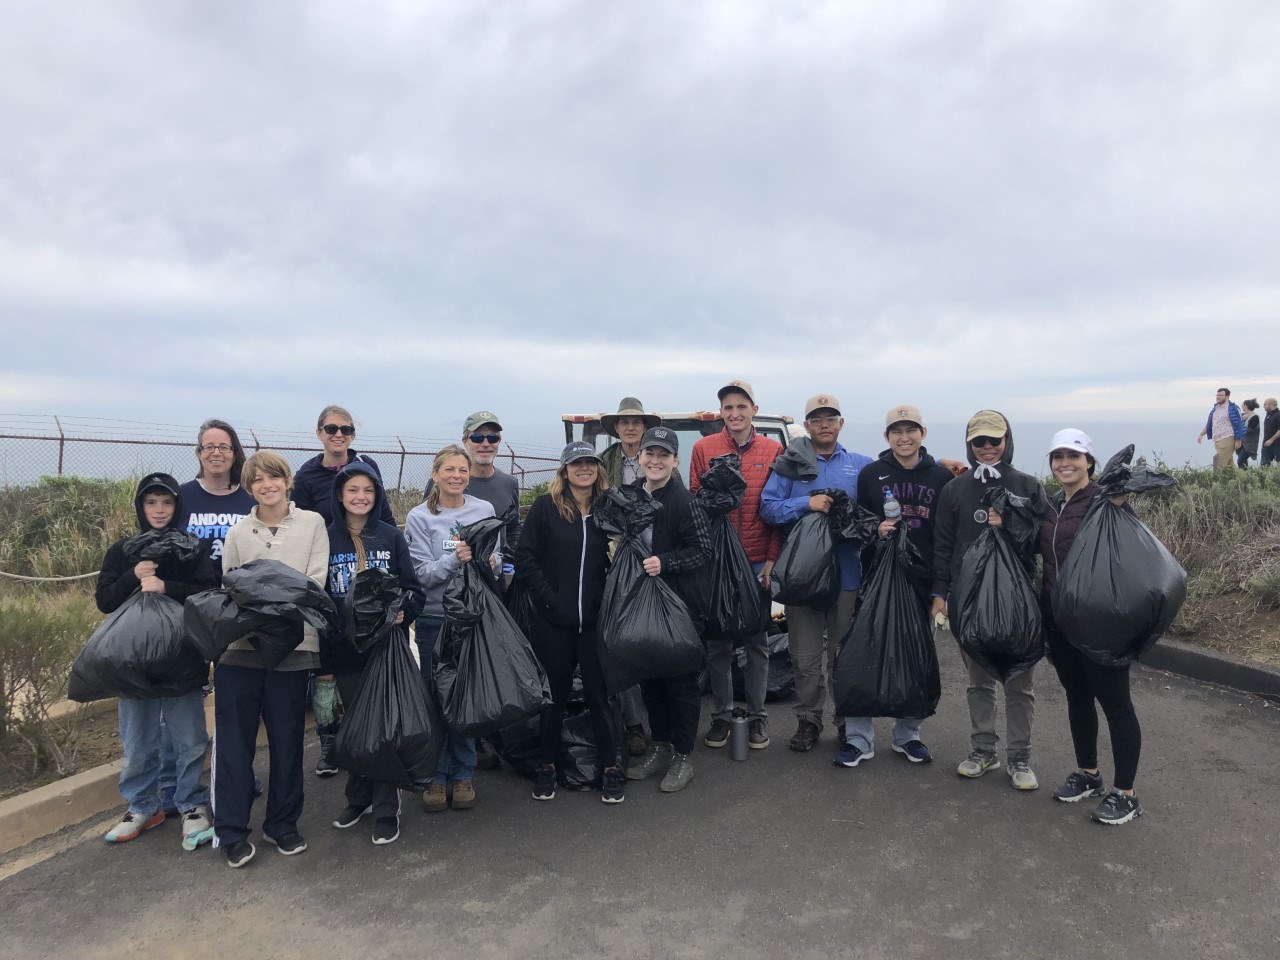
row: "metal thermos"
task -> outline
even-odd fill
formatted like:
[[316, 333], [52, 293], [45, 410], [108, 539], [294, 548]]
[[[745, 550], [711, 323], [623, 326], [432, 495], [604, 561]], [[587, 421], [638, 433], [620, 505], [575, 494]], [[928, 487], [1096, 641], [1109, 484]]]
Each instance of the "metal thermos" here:
[[730, 758], [735, 761], [746, 761], [749, 757], [750, 752], [749, 743], [749, 723], [746, 713], [740, 709], [735, 709], [730, 722]]

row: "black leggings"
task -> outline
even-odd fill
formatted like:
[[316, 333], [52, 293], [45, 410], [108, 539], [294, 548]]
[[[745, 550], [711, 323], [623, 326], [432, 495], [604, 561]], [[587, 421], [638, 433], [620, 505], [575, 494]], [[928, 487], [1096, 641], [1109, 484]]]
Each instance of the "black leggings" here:
[[1094, 701], [1101, 705], [1108, 724], [1115, 766], [1114, 787], [1124, 790], [1133, 789], [1141, 750], [1141, 728], [1131, 700], [1128, 666], [1103, 666], [1083, 654], [1052, 626], [1046, 624], [1046, 634], [1053, 663], [1067, 696], [1069, 723], [1078, 767], [1092, 769], [1097, 768], [1098, 719]]
[[574, 667], [580, 665], [583, 684], [583, 694], [591, 719], [601, 767], [620, 766], [613, 712], [610, 707], [598, 651], [598, 634], [594, 625], [581, 632], [539, 622], [533, 631], [532, 646], [548, 677], [553, 703], [542, 712], [541, 719], [542, 764], [556, 763], [567, 703], [572, 690]]

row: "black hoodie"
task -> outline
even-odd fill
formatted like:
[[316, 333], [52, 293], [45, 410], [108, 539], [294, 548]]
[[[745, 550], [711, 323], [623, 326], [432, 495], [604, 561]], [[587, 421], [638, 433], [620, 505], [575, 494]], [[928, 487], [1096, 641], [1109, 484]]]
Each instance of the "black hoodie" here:
[[[934, 535], [934, 578], [932, 595], [947, 597], [958, 574], [965, 552], [987, 525], [987, 511], [981, 500], [990, 488], [1002, 487], [1012, 494], [1029, 499], [1036, 530], [1047, 509], [1047, 497], [1038, 479], [1013, 468], [1014, 440], [1007, 418], [997, 411], [989, 411], [999, 415], [1006, 424], [1006, 446], [1001, 459], [994, 467], [1000, 477], [986, 476], [985, 482], [978, 475], [978, 463], [966, 438], [966, 454], [972, 469], [948, 484], [939, 496]], [[1027, 543], [1014, 545], [1030, 576], [1034, 577], [1036, 538], [1032, 537]]]
[[[126, 562], [123, 549], [125, 538], [109, 546], [102, 562], [95, 595], [96, 604], [103, 613], [112, 613], [141, 586], [134, 572], [134, 566]], [[190, 594], [217, 587], [206, 543], [197, 559], [186, 563], [163, 561], [158, 565], [156, 576], [165, 583], [165, 595], [182, 604]], [[134, 501], [140, 534], [152, 530], [143, 510], [143, 498], [148, 491], [155, 489], [171, 494], [176, 501], [172, 517], [164, 529], [182, 530], [184, 519], [180, 486], [172, 476], [162, 473], [153, 473], [143, 478], [137, 488]]]
[[[332, 507], [335, 517], [328, 527], [330, 551], [326, 589], [341, 614], [346, 595], [357, 572], [358, 561], [354, 543], [346, 526], [345, 511], [341, 504], [341, 487], [352, 476], [367, 476], [373, 481], [376, 502], [361, 533], [368, 566], [384, 568], [399, 577], [401, 587], [409, 594], [402, 608], [405, 618], [398, 631], [407, 638], [408, 627], [420, 613], [425, 603], [425, 592], [415, 570], [405, 537], [394, 524], [384, 522], [379, 516], [386, 497], [378, 472], [364, 462], [354, 460], [336, 472], [332, 480]], [[319, 649], [322, 673], [360, 674], [373, 650], [358, 653], [345, 636], [321, 633]]]
[[[905, 468], [895, 458], [891, 449], [883, 450], [875, 461], [861, 470], [857, 482], [857, 503], [884, 519], [885, 491], [891, 491], [902, 508], [904, 520], [909, 524], [908, 538], [919, 550], [922, 558], [931, 568], [933, 564], [936, 515], [942, 489], [955, 478], [949, 470], [939, 464], [922, 446], [918, 462], [912, 468]], [[863, 582], [869, 582], [871, 570], [877, 553], [876, 546], [872, 545], [862, 554]], [[926, 594], [931, 584], [926, 582], [918, 585]]]

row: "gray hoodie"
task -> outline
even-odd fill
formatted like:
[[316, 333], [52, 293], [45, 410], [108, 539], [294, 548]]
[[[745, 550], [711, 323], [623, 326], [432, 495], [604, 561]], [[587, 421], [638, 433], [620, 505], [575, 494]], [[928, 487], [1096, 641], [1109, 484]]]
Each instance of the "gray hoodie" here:
[[[479, 520], [496, 516], [492, 504], [471, 495], [464, 495], [462, 506], [454, 508], [440, 507], [440, 514], [433, 514], [425, 502], [412, 509], [406, 519], [404, 533], [415, 570], [426, 592], [426, 600], [422, 613], [429, 616], [443, 617], [442, 598], [447, 583], [462, 567], [454, 552], [461, 528]], [[496, 564], [501, 565], [501, 555], [495, 551]]]

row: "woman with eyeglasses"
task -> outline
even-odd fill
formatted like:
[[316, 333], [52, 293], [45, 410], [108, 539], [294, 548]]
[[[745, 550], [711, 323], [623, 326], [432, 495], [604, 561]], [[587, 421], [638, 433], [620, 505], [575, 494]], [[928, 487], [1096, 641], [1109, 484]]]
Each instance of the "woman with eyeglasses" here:
[[211, 418], [202, 423], [198, 432], [196, 451], [199, 467], [196, 478], [183, 484], [179, 490], [185, 516], [180, 519], [186, 531], [209, 543], [215, 577], [220, 584], [223, 575], [221, 559], [224, 540], [230, 528], [250, 513], [256, 502], [248, 492], [240, 486], [241, 473], [246, 457], [235, 429], [227, 421]]
[[[324, 518], [326, 526], [334, 521], [333, 484], [337, 472], [350, 463], [358, 461], [367, 464], [381, 481], [381, 472], [374, 460], [351, 449], [351, 444], [356, 432], [352, 416], [344, 407], [330, 404], [323, 409], [317, 420], [316, 434], [322, 445], [323, 453], [308, 460], [299, 469], [294, 479], [293, 501], [299, 508], [317, 512]], [[377, 519], [395, 526], [395, 518], [387, 499], [383, 497]]]
[[[932, 614], [947, 616], [949, 595], [957, 582], [963, 557], [987, 525], [1002, 527], [1004, 518], [983, 503], [984, 494], [991, 488], [1004, 487], [1010, 494], [1029, 499], [1029, 510], [1038, 525], [1048, 506], [1045, 491], [1036, 477], [1013, 468], [1014, 441], [1010, 425], [1004, 415], [994, 410], [980, 410], [966, 425], [966, 456], [972, 469], [945, 485], [936, 506]], [[1000, 767], [997, 751], [997, 685], [1003, 686], [1006, 720], [1008, 774], [1013, 788], [1022, 791], [1035, 790], [1039, 784], [1031, 765], [1031, 740], [1035, 700], [1032, 669], [1001, 683], [962, 651], [968, 678], [967, 696], [971, 722], [970, 754], [956, 769], [960, 776], [974, 779]], [[1035, 538], [1029, 542], [1013, 544], [1029, 578], [1035, 577]]]
[[[317, 420], [316, 434], [322, 445], [323, 453], [306, 461], [293, 478], [292, 501], [300, 509], [312, 511], [321, 515], [327, 528], [342, 511], [334, 509], [334, 481], [339, 471], [352, 462], [361, 462], [368, 466], [381, 482], [381, 473], [375, 461], [368, 456], [359, 454], [350, 447], [355, 431], [353, 416], [344, 408], [331, 403], [322, 410]], [[340, 770], [328, 759], [341, 724], [335, 719], [331, 720], [338, 698], [334, 677], [330, 674], [317, 675], [312, 700], [321, 752], [315, 770], [316, 776], [324, 778], [335, 776]], [[394, 527], [396, 522], [386, 496], [380, 498], [377, 519]]]

